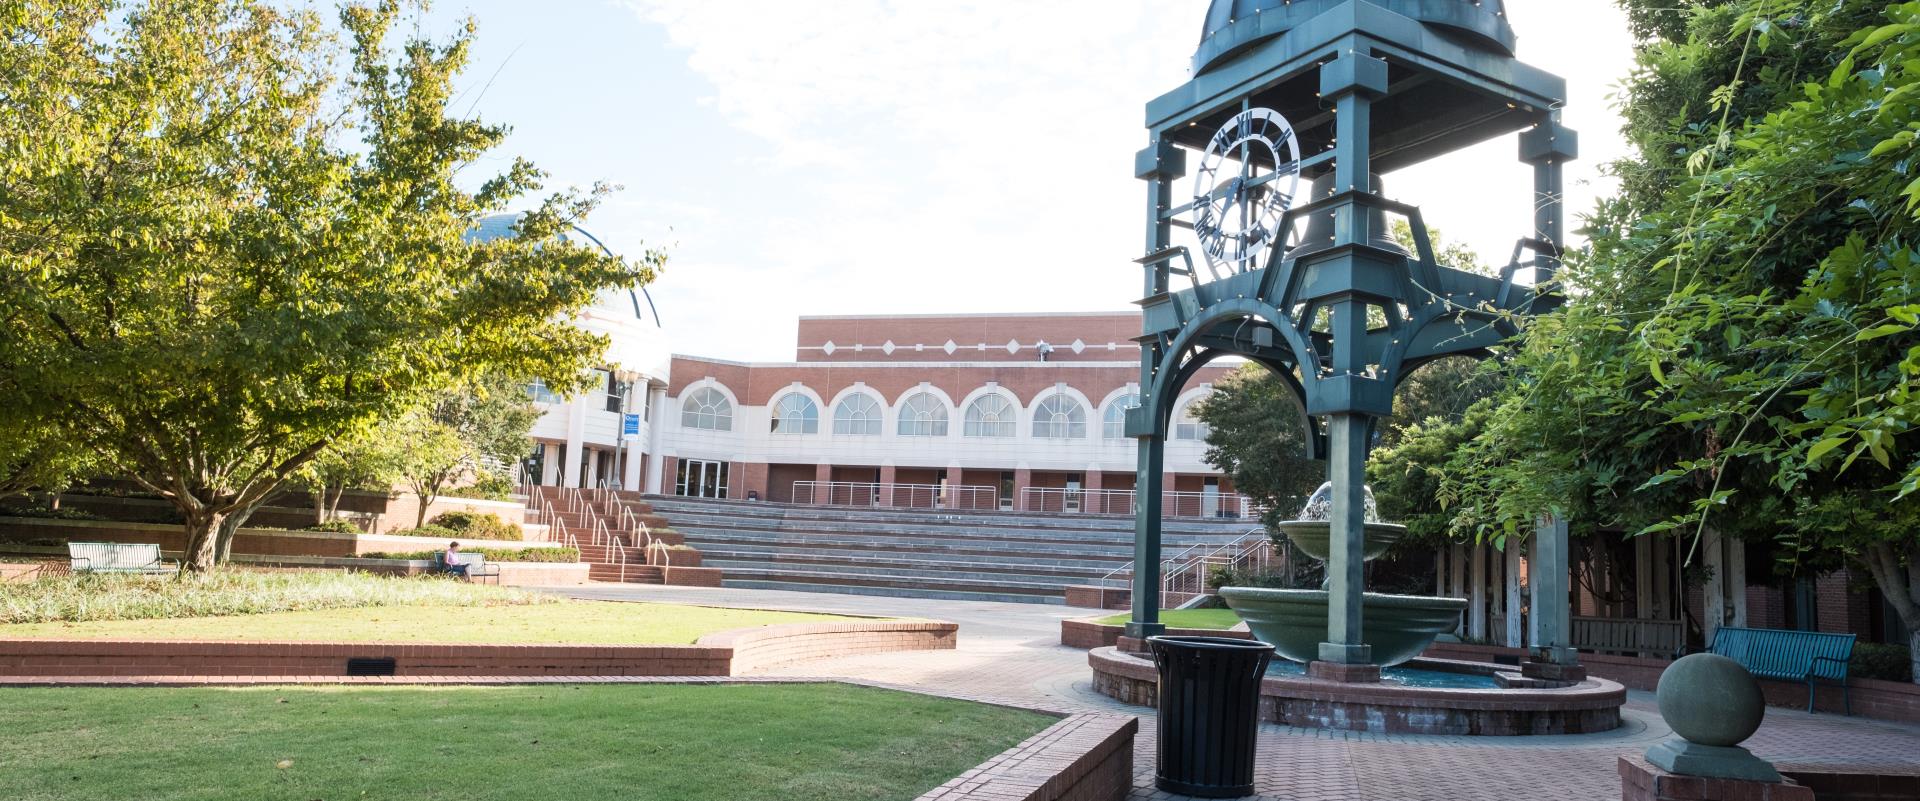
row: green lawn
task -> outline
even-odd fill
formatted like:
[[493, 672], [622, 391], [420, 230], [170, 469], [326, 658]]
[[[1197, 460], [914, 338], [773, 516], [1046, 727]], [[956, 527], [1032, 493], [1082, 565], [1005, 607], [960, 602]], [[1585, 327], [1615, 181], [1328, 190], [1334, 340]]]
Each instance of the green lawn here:
[[[1225, 630], [1237, 625], [1242, 621], [1232, 609], [1213, 609], [1160, 610], [1160, 622], [1171, 628]], [[1131, 613], [1123, 613], [1100, 619], [1098, 622], [1108, 625], [1124, 625], [1131, 620]]]
[[837, 621], [855, 619], [831, 615], [639, 603], [567, 601], [515, 606], [385, 606], [210, 617], [35, 623], [0, 625], [0, 638], [87, 638], [352, 641], [371, 642], [649, 644], [687, 644], [710, 632], [777, 624]]
[[1046, 727], [1054, 719], [1035, 713], [869, 688], [823, 685], [634, 685], [479, 687], [58, 688], [0, 689], [0, 797], [16, 801], [70, 801], [137, 798], [143, 801], [351, 801], [368, 798], [419, 801], [820, 801], [914, 798]]

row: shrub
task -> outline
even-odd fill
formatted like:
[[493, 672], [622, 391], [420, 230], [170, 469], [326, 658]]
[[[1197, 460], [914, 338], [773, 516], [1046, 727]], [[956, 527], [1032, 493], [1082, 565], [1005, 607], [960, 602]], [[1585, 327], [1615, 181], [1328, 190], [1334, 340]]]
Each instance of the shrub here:
[[422, 537], [438, 539], [457, 539], [468, 535], [440, 525], [430, 524], [410, 529], [398, 529], [388, 532], [391, 536], [403, 536]]
[[1894, 643], [1888, 644], [1857, 642], [1850, 661], [1849, 670], [1850, 677], [1903, 682], [1913, 681], [1912, 671], [1911, 652], [1907, 645]]
[[0, 510], [0, 516], [46, 519], [73, 520], [104, 520], [105, 518], [97, 514], [83, 510], [71, 508], [51, 509], [36, 507], [8, 507]]
[[558, 602], [557, 597], [507, 588], [437, 580], [431, 577], [387, 577], [355, 572], [315, 571], [258, 571], [225, 567], [197, 576], [165, 577], [116, 574], [88, 574], [44, 577], [33, 581], [0, 584], [0, 623], [200, 617], [339, 608], [412, 605], [449, 606], [499, 606]]
[[442, 493], [443, 497], [468, 498], [505, 501], [512, 499], [515, 488], [510, 480], [501, 476], [489, 474], [480, 476], [473, 484], [453, 489]]
[[506, 540], [524, 540], [524, 533], [518, 525], [505, 522], [495, 514], [464, 511], [449, 511], [436, 516], [429, 521], [430, 525], [444, 528], [466, 537], [477, 539]]
[[307, 527], [306, 531], [314, 531], [357, 534], [363, 533], [360, 527], [356, 524], [344, 519], [337, 518], [333, 520]]
[[[566, 547], [538, 547], [525, 549], [463, 548], [462, 552], [480, 553], [490, 562], [579, 562], [579, 550]], [[400, 552], [377, 552], [362, 554], [361, 558], [422, 560], [433, 560], [440, 549]]]

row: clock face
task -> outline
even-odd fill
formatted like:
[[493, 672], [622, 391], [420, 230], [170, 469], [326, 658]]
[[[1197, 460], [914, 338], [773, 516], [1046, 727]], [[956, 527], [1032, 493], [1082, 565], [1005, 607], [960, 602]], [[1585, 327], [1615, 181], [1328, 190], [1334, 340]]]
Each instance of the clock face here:
[[1298, 190], [1300, 165], [1298, 144], [1291, 125], [1280, 113], [1261, 107], [1242, 112], [1223, 126], [1210, 140], [1196, 177], [1193, 229], [1216, 276], [1223, 269], [1235, 274], [1262, 266], [1258, 261], [1284, 233], [1278, 229], [1283, 215], [1290, 208]]

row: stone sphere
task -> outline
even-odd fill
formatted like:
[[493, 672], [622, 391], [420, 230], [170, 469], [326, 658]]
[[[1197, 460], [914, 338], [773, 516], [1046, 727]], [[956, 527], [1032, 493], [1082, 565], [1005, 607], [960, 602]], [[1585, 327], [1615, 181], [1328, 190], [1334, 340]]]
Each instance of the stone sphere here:
[[1677, 735], [1693, 743], [1720, 747], [1735, 746], [1749, 738], [1761, 725], [1765, 711], [1764, 697], [1756, 679], [1736, 661], [1716, 654], [1703, 653], [1686, 656], [1674, 662], [1661, 674], [1656, 691], [1660, 714]]

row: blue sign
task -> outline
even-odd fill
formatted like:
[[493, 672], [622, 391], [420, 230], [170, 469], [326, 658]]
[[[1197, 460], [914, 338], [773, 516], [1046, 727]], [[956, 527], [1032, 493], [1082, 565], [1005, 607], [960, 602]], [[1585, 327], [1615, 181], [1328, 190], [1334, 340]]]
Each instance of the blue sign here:
[[629, 413], [624, 415], [623, 426], [622, 432], [623, 436], [638, 436], [640, 432], [641, 415], [636, 413]]

